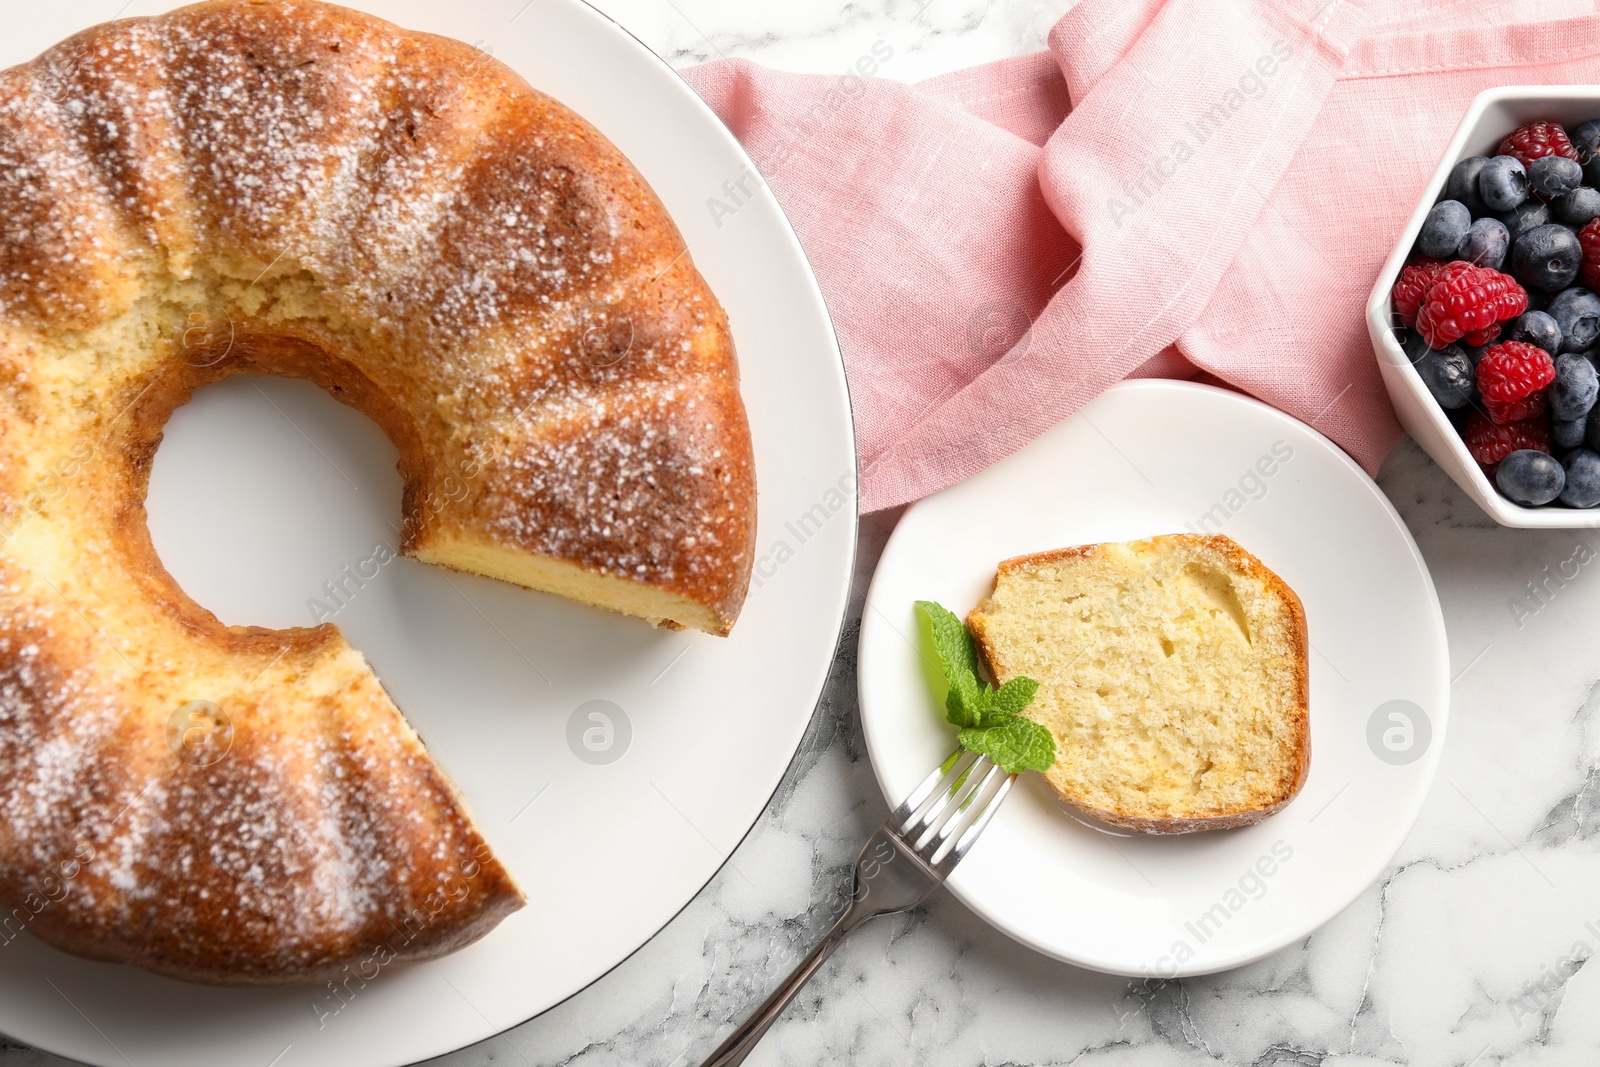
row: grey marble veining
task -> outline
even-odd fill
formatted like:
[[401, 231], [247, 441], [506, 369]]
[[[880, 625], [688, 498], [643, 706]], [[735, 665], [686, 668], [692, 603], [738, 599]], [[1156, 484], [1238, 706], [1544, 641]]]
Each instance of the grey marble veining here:
[[[1252, 966], [1204, 978], [1151, 982], [1092, 974], [1023, 950], [942, 893], [929, 906], [864, 926], [822, 971], [751, 1060], [751, 1064], [1037, 1065], [1074, 1063], [1185, 1064], [1591, 1064], [1600, 1045], [1600, 980], [1586, 962], [1600, 944], [1600, 789], [1600, 739], [1592, 728], [1600, 681], [1600, 624], [1600, 583], [1582, 568], [1529, 617], [1508, 606], [1549, 564], [1559, 568], [1589, 533], [1509, 531], [1486, 521], [1419, 449], [1406, 441], [1390, 458], [1379, 481], [1415, 534], [1439, 587], [1452, 644], [1453, 716], [1443, 767], [1418, 826], [1383, 877], [1340, 916], [1302, 942]], [[772, 807], [712, 884], [660, 936], [597, 985], [520, 1029], [442, 1061], [456, 1067], [499, 1062], [588, 1065], [696, 1063], [809, 945], [830, 919], [861, 840], [887, 812], [865, 757], [856, 712], [853, 648], [867, 579], [896, 516], [865, 519], [855, 593], [838, 663], [804, 746]]]
[[[1453, 715], [1442, 769], [1416, 829], [1384, 876], [1342, 914], [1302, 942], [1236, 972], [1174, 981], [1131, 980], [1085, 972], [1018, 947], [943, 893], [922, 909], [865, 925], [829, 962], [752, 1057], [750, 1064], [972, 1065], [1162, 1064], [1344, 1065], [1589, 1064], [1600, 1049], [1600, 970], [1587, 966], [1600, 938], [1600, 769], [1600, 641], [1600, 568], [1583, 567], [1560, 587], [1546, 580], [1547, 602], [1530, 618], [1508, 606], [1592, 533], [1511, 531], [1488, 523], [1418, 448], [1406, 441], [1390, 456], [1379, 482], [1413, 530], [1438, 585], [1452, 646]], [[657, 937], [596, 984], [524, 1026], [435, 1062], [445, 1067], [490, 1065], [692, 1067], [810, 946], [835, 913], [859, 844], [887, 812], [868, 765], [856, 713], [854, 647], [866, 585], [896, 514], [865, 518], [850, 614], [834, 673], [793, 766], [768, 811], [711, 884]], [[0, 1067], [42, 1067], [62, 1060], [0, 1043]]]
[[[822, 971], [749, 1062], [753, 1064], [1038, 1065], [1076, 1063], [1183, 1064], [1592, 1064], [1600, 1047], [1600, 980], [1586, 962], [1600, 945], [1600, 789], [1600, 740], [1591, 728], [1600, 692], [1600, 626], [1600, 584], [1581, 569], [1530, 619], [1507, 606], [1547, 564], [1567, 560], [1586, 533], [1511, 531], [1487, 522], [1418, 448], [1406, 441], [1390, 458], [1379, 481], [1411, 527], [1438, 584], [1452, 643], [1453, 717], [1443, 767], [1419, 824], [1383, 877], [1329, 925], [1260, 963], [1220, 975], [1163, 982], [1101, 976], [1038, 956], [989, 928], [946, 894], [907, 915], [879, 919], [860, 930]], [[839, 660], [804, 746], [771, 808], [711, 885], [660, 936], [596, 985], [528, 1025], [439, 1062], [461, 1067], [496, 1063], [693, 1065], [809, 946], [833, 913], [859, 843], [887, 811], [867, 764], [855, 711], [853, 646], [867, 579], [896, 515], [864, 520], [856, 589]]]
[[[1384, 876], [1341, 915], [1300, 943], [1250, 967], [1202, 978], [1150, 983], [1089, 973], [1033, 954], [993, 930], [944, 893], [923, 908], [863, 926], [826, 966], [749, 1062], [761, 1065], [1149, 1065], [1594, 1064], [1600, 1051], [1600, 892], [1600, 537], [1589, 531], [1512, 531], [1495, 526], [1409, 441], [1391, 454], [1379, 481], [1414, 533], [1440, 592], [1452, 652], [1452, 718], [1440, 773], [1417, 826]], [[869, 516], [862, 524], [857, 580], [836, 667], [795, 762], [768, 811], [709, 886], [657, 937], [596, 984], [526, 1025], [435, 1062], [450, 1067], [498, 1065], [692, 1067], [806, 950], [834, 915], [860, 843], [887, 813], [866, 758], [856, 711], [854, 653], [864, 588], [896, 516]], [[1037, 48], [1066, 4], [964, 0], [797, 0], [781, 6], [726, 0], [604, 0], [599, 6], [677, 66], [726, 53], [789, 69], [832, 71], [880, 36], [897, 46], [895, 77], [906, 81]], [[0, 1039], [0, 1067], [52, 1067], [65, 1062]]]
[[886, 76], [910, 82], [964, 67], [1044, 48], [1047, 31], [1074, 0], [794, 0], [785, 4], [753, 3], [748, 0], [590, 0], [677, 68], [721, 57], [739, 56], [784, 70], [822, 72], [843, 71], [869, 43], [882, 37], [896, 47], [897, 58]]

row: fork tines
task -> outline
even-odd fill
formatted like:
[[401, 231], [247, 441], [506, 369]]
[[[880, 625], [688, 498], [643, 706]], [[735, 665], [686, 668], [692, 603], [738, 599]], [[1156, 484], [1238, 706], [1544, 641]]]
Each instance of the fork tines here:
[[1007, 774], [989, 759], [958, 747], [892, 814], [888, 827], [927, 864], [943, 875], [963, 857], [998, 809], [1015, 776]]

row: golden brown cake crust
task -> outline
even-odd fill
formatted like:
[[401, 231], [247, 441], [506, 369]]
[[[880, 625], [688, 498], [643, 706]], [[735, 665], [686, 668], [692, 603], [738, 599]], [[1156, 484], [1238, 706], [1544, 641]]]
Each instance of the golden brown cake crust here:
[[[1085, 804], [1082, 797], [1061, 794], [1063, 799], [1094, 819], [1123, 829], [1150, 834], [1176, 834], [1241, 827], [1261, 821], [1283, 809], [1299, 793], [1308, 776], [1310, 764], [1309, 683], [1309, 639], [1303, 604], [1293, 590], [1274, 572], [1231, 539], [1223, 535], [1183, 534], [1163, 535], [1164, 540], [1205, 545], [1225, 557], [1231, 566], [1268, 586], [1290, 614], [1290, 634], [1296, 651], [1293, 660], [1295, 701], [1288, 716], [1288, 727], [1296, 739], [1295, 756], [1273, 789], [1248, 810], [1218, 811], [1203, 816], [1179, 818], [1153, 817], [1131, 811], [1101, 808]], [[998, 564], [990, 595], [1003, 577], [1067, 559], [1092, 557], [1104, 547], [1099, 544], [1086, 544], [1013, 557]], [[980, 606], [969, 613], [967, 620], [986, 668], [994, 677], [999, 657]]]
[[[483, 544], [665, 595], [686, 611], [656, 621], [727, 633], [744, 599], [753, 550], [755, 490], [751, 450], [728, 323], [659, 201], [623, 155], [582, 119], [476, 49], [312, 0], [214, 0], [159, 16], [98, 25], [0, 77], [0, 942], [28, 931], [65, 950], [194, 981], [246, 985], [321, 982], [446, 953], [481, 936], [522, 904], [522, 896], [365, 662], [331, 625], [281, 631], [226, 626], [180, 591], [154, 554], [143, 514], [149, 467], [167, 417], [199, 387], [237, 373], [306, 377], [376, 420], [397, 447], [404, 486], [400, 549], [453, 566], [446, 545]], [[228, 738], [216, 763], [196, 758], [187, 741], [217, 727]], [[218, 708], [224, 725], [186, 731], [180, 710]]]

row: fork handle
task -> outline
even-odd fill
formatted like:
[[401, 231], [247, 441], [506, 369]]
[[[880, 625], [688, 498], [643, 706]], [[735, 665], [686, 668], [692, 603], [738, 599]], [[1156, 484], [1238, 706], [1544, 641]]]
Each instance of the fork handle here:
[[807, 956], [802, 960], [788, 977], [746, 1021], [729, 1035], [704, 1063], [702, 1067], [736, 1067], [742, 1063], [782, 1013], [797, 993], [832, 954], [848, 933], [873, 914], [862, 911], [853, 898], [845, 911]]

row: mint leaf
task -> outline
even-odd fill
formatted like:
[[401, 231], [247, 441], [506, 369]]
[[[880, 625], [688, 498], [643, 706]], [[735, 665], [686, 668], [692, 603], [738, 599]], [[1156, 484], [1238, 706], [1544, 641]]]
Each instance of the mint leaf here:
[[982, 727], [994, 726], [1019, 715], [1032, 701], [1039, 687], [1039, 683], [1030, 678], [1018, 676], [1003, 684], [993, 695], [983, 717], [976, 725]]
[[987, 756], [1010, 775], [1025, 770], [1047, 771], [1056, 761], [1055, 738], [1047, 728], [1020, 716], [1038, 692], [1038, 682], [1025, 677], [1015, 677], [996, 690], [984, 683], [978, 673], [978, 654], [975, 642], [960, 618], [932, 601], [917, 601], [915, 607], [925, 623], [947, 687], [946, 704], [948, 722], [961, 728], [957, 738], [966, 749]]
[[989, 702], [987, 688], [979, 679], [977, 650], [968, 630], [959, 618], [935, 602], [917, 601], [915, 607], [929, 626], [933, 646], [948, 688], [946, 699], [948, 721], [959, 727], [978, 726]]
[[968, 728], [960, 731], [958, 737], [961, 744], [974, 752], [987, 756], [1010, 775], [1026, 770], [1047, 771], [1056, 761], [1056, 747], [1054, 735], [1043, 725], [1019, 716], [1013, 716], [1004, 722], [987, 728]]
[[934, 646], [948, 677], [957, 673], [968, 675], [976, 681], [978, 665], [977, 650], [969, 631], [958, 616], [932, 601], [917, 601], [914, 606], [928, 622], [933, 635]]

